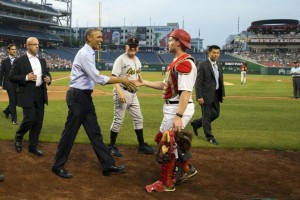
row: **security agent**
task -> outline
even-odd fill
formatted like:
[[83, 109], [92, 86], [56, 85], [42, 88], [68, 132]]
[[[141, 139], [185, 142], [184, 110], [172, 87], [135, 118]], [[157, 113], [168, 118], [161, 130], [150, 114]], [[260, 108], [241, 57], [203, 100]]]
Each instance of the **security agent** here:
[[17, 113], [16, 106], [17, 102], [16, 95], [16, 85], [9, 80], [9, 74], [11, 69], [13, 65], [13, 61], [16, 59], [17, 49], [17, 45], [12, 43], [8, 45], [7, 49], [8, 53], [7, 57], [1, 61], [0, 74], [0, 90], [3, 89], [7, 91], [7, 94], [9, 98], [9, 104], [3, 111], [3, 112], [8, 120], [10, 114], [11, 120], [13, 125], [18, 125], [17, 120]]

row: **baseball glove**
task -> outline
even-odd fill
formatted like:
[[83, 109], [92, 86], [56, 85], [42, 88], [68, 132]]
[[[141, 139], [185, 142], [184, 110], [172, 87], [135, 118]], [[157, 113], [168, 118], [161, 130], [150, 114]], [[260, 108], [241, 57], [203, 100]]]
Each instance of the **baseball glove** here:
[[182, 152], [187, 153], [190, 149], [191, 148], [192, 134], [189, 132], [185, 130], [180, 131], [182, 132], [177, 132], [176, 134], [176, 138], [175, 138], [179, 148]]

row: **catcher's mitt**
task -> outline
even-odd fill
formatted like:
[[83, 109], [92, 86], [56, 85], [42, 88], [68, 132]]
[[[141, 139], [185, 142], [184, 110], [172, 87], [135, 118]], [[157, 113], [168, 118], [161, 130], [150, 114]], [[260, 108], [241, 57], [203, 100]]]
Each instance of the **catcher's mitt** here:
[[156, 155], [156, 161], [161, 164], [166, 163], [167, 163], [171, 160], [170, 158], [170, 154], [168, 152], [164, 153], [163, 153], [162, 149], [163, 147], [164, 146], [160, 145], [158, 151]]
[[190, 149], [191, 148], [192, 134], [189, 132], [185, 130], [180, 131], [182, 132], [177, 132], [176, 135], [176, 139], [175, 137], [176, 143], [177, 143], [179, 148], [182, 152], [187, 153]]

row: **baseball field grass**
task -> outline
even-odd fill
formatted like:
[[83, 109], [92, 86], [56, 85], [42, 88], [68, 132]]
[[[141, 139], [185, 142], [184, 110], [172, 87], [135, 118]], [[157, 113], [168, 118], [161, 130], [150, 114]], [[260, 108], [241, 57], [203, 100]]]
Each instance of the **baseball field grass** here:
[[[300, 100], [291, 99], [292, 93], [292, 84], [290, 76], [252, 75], [248, 75], [246, 85], [240, 85], [240, 74], [225, 74], [224, 79], [226, 83], [225, 89], [226, 95], [224, 101], [221, 105], [221, 112], [220, 116], [216, 121], [212, 123], [213, 133], [220, 144], [216, 146], [212, 145], [205, 141], [203, 130], [199, 128], [199, 137], [193, 136], [193, 147], [216, 148], [251, 149], [276, 150], [285, 150], [300, 151]], [[145, 139], [149, 144], [154, 145], [153, 138], [159, 128], [162, 118], [162, 110], [163, 102], [161, 98], [161, 91], [143, 87], [141, 87], [138, 93], [144, 119], [144, 131]], [[60, 99], [52, 99], [46, 107], [43, 129], [40, 138], [40, 142], [58, 142], [66, 120], [67, 114], [67, 107], [64, 98]], [[113, 118], [113, 114], [112, 85], [102, 86], [96, 85], [94, 93], [102, 93], [93, 97], [99, 122], [105, 143], [108, 143], [110, 126]], [[137, 140], [133, 128], [129, 113], [127, 113], [124, 123], [117, 140], [117, 144], [122, 145], [137, 145]], [[4, 114], [0, 116], [0, 140], [14, 140], [14, 134], [18, 127], [11, 124], [9, 120], [4, 118]], [[53, 81], [49, 88], [49, 93], [54, 92], [50, 87], [57, 86], [64, 88], [63, 94], [67, 88], [69, 80], [68, 76], [70, 72], [52, 72]], [[163, 77], [160, 72], [143, 72], [143, 78], [148, 80], [157, 81], [162, 80]], [[76, 143], [88, 143], [89, 141], [82, 126], [76, 138]], [[195, 113], [193, 118], [197, 118], [201, 117], [200, 106], [195, 102]], [[0, 98], [0, 109], [4, 109], [8, 102], [4, 98]], [[22, 118], [22, 108], [17, 108], [19, 123]], [[192, 127], [189, 125], [185, 128], [192, 131]], [[103, 74], [109, 75], [111, 72], [103, 72]], [[27, 133], [24, 140], [28, 140], [28, 135]], [[7, 94], [2, 92], [1, 97]]]

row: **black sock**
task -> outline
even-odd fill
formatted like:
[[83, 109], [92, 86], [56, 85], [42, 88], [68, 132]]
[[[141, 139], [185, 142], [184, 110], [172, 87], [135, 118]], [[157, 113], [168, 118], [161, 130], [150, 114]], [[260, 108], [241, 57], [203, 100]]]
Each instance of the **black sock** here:
[[111, 146], [115, 145], [117, 136], [118, 134], [118, 132], [116, 132], [110, 131], [110, 145], [113, 145]]
[[143, 129], [135, 129], [135, 133], [136, 133], [139, 145], [143, 145], [144, 144]]

